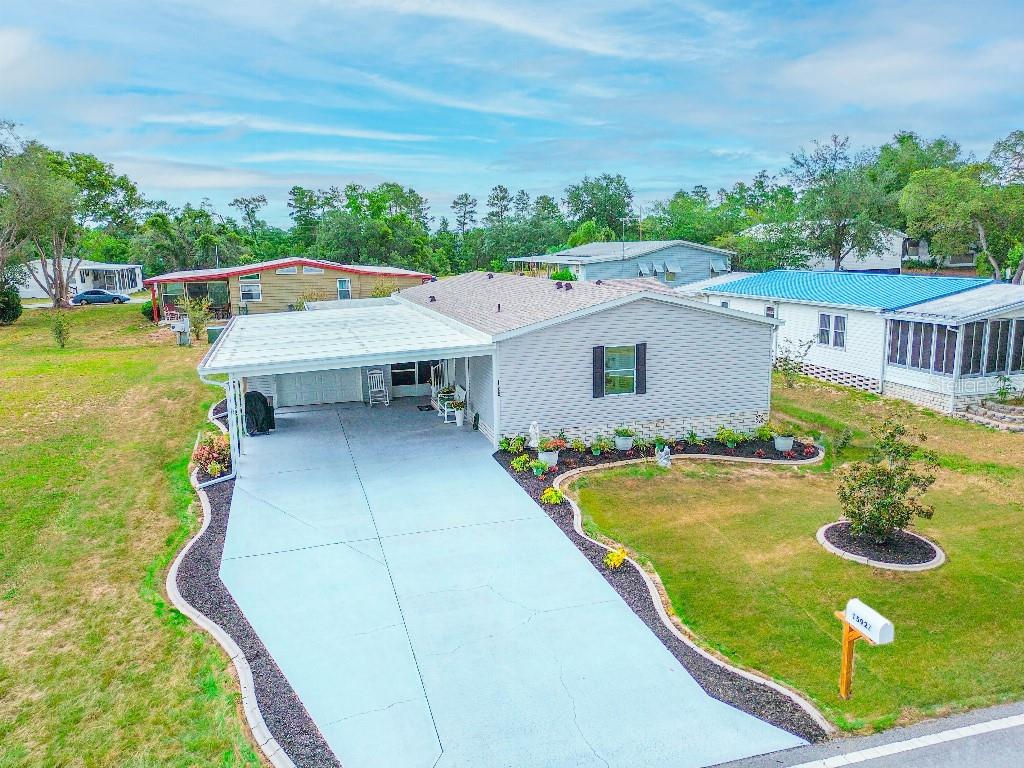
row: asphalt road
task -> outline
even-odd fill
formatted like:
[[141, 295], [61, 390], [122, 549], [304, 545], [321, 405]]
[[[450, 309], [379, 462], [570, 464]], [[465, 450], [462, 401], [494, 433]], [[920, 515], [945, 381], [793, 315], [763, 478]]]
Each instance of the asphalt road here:
[[861, 768], [970, 768], [977, 765], [986, 768], [1019, 768], [1024, 762], [1024, 702], [985, 709], [941, 719], [932, 720], [870, 736], [838, 739], [824, 744], [798, 748], [723, 764], [718, 768], [835, 768], [855, 765]]

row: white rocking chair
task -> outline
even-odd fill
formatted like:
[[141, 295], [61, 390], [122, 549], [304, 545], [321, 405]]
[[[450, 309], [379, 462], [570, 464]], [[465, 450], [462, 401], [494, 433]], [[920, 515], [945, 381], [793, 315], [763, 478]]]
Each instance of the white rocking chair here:
[[367, 372], [368, 388], [368, 403], [371, 408], [375, 402], [382, 403], [386, 406], [389, 406], [389, 395], [384, 378], [384, 372], [380, 369], [373, 369]]

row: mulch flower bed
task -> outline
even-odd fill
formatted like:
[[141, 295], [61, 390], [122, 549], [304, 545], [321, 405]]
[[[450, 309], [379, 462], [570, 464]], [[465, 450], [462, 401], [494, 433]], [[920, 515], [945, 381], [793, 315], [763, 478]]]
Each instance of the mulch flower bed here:
[[903, 531], [895, 531], [886, 542], [877, 543], [873, 537], [854, 534], [848, 521], [840, 521], [824, 530], [824, 538], [833, 546], [850, 554], [867, 558], [876, 562], [900, 565], [917, 565], [931, 562], [938, 554], [936, 547], [924, 539]]
[[632, 458], [640, 458], [640, 452], [629, 455], [615, 451], [598, 457], [569, 450], [560, 452], [560, 465], [552, 472], [538, 478], [531, 470], [519, 473], [512, 470], [509, 463], [513, 457], [505, 451], [495, 452], [494, 458], [544, 510], [553, 521], [614, 589], [639, 618], [645, 623], [705, 691], [714, 698], [812, 742], [824, 741], [828, 736], [808, 713], [787, 696], [772, 688], [741, 676], [705, 657], [683, 642], [665, 626], [653, 602], [644, 578], [629, 561], [614, 570], [603, 565], [607, 550], [577, 533], [573, 525], [572, 507], [567, 501], [554, 505], [540, 502], [542, 492], [550, 487], [554, 476], [574, 467], [591, 466]]

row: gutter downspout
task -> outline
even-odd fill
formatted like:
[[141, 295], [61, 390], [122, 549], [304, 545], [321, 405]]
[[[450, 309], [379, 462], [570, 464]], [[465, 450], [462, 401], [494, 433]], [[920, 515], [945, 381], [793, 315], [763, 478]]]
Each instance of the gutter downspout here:
[[[231, 472], [200, 484], [196, 487], [201, 489], [236, 478], [237, 468], [239, 457], [239, 450], [236, 444], [241, 438], [237, 435], [236, 408], [234, 402], [235, 381], [231, 379], [225, 382], [212, 380], [200, 371], [199, 377], [202, 382], [206, 384], [220, 387], [224, 389], [227, 409], [227, 426], [231, 456]], [[233, 423], [235, 427], [233, 431], [232, 427]]]

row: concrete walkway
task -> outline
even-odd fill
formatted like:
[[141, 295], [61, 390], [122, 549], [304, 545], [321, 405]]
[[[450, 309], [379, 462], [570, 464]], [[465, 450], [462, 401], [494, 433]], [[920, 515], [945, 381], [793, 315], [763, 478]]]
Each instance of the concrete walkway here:
[[484, 438], [401, 401], [388, 408], [341, 405], [280, 412], [275, 434], [245, 440], [220, 575], [345, 767], [517, 766], [703, 766], [799, 745], [802, 740], [708, 697], [545, 514], [491, 458], [492, 448]]

